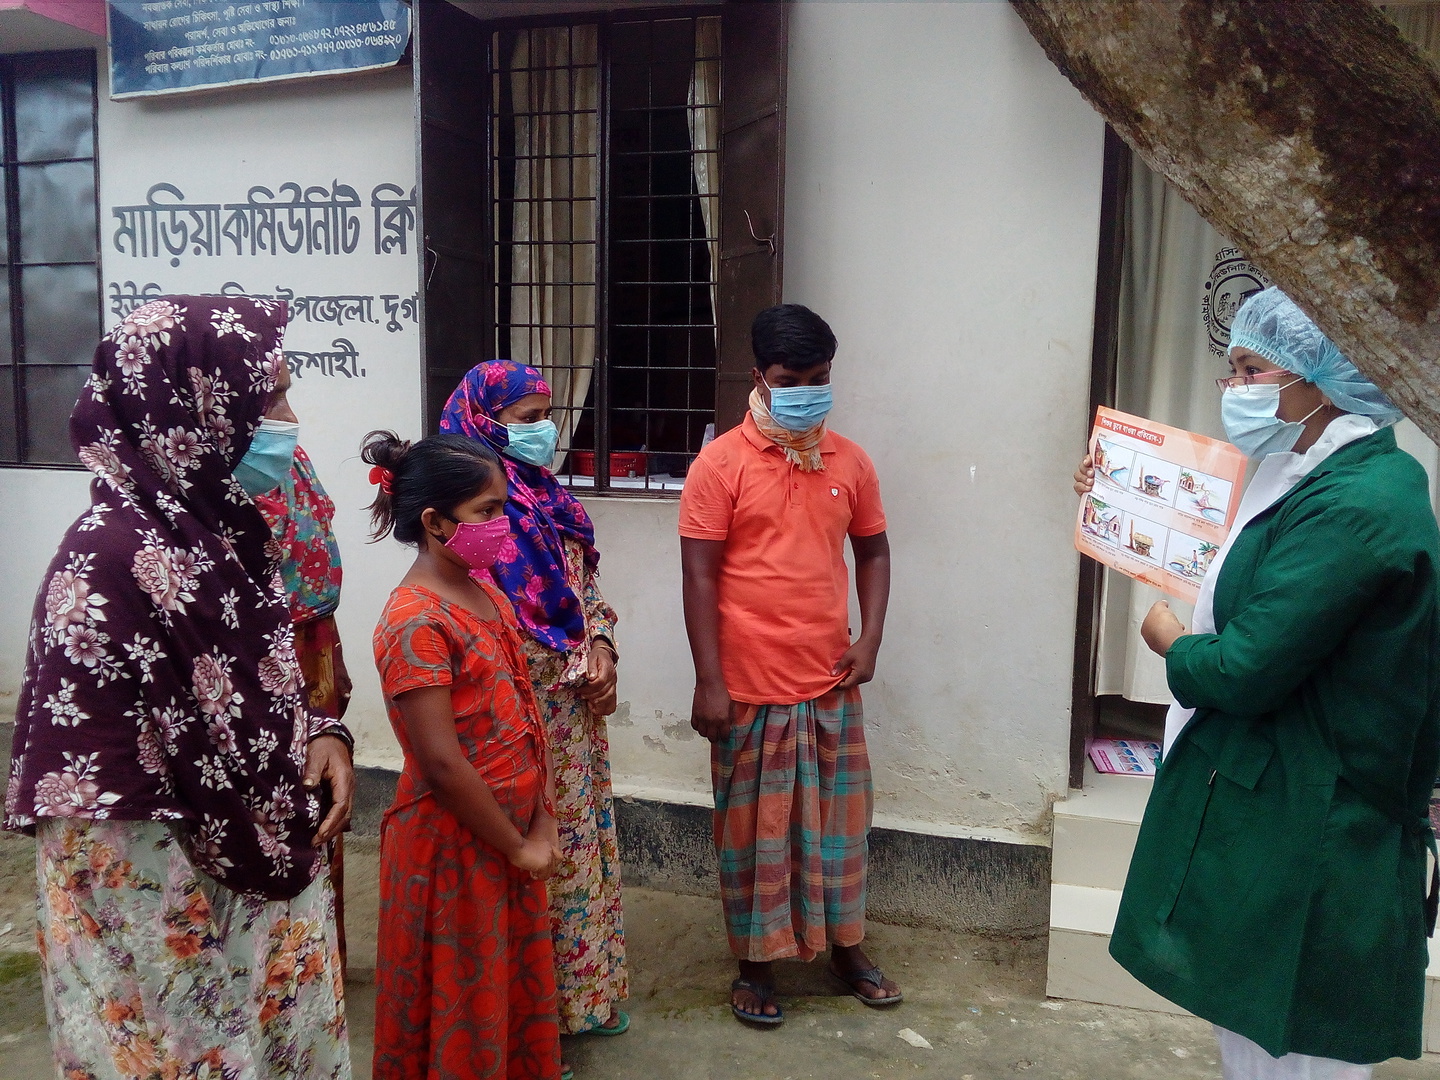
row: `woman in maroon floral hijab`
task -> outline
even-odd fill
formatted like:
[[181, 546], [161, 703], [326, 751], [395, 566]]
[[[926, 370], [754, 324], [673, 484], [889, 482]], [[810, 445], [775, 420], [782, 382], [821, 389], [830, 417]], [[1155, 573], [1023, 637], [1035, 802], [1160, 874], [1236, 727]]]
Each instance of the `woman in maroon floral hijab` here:
[[[349, 1064], [332, 901], [319, 847], [346, 823], [352, 781], [346, 729], [307, 708], [271, 531], [236, 473], [241, 468], [254, 488], [251, 448], [268, 412], [282, 410], [289, 377], [281, 347], [284, 306], [242, 297], [168, 297], [141, 306], [103, 340], [69, 428], [79, 458], [95, 475], [90, 509], [67, 532], [41, 586], [18, 707], [5, 825], [37, 836], [43, 980], [57, 1065], [63, 1074], [104, 1080], [124, 1076], [349, 1077]], [[321, 784], [334, 794], [334, 809], [320, 821]]]

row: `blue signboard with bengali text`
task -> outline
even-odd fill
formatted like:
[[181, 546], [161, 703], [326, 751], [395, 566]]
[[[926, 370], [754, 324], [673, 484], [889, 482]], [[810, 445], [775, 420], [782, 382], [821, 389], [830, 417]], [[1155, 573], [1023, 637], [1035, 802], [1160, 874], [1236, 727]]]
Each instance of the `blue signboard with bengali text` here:
[[112, 0], [108, 3], [111, 97], [118, 99], [394, 66], [403, 55], [410, 38], [411, 16], [409, 5], [399, 0], [259, 0], [252, 2], [222, 2], [218, 0]]

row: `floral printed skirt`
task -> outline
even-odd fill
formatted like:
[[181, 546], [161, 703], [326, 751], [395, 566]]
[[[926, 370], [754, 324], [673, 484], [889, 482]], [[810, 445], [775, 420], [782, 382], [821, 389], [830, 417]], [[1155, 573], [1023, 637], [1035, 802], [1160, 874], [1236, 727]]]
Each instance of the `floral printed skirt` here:
[[194, 868], [170, 824], [152, 822], [70, 819], [43, 820], [37, 828], [38, 930], [47, 1013], [58, 1073], [62, 1080], [349, 1080], [350, 1066], [331, 886], [325, 872], [292, 902], [271, 902], [227, 889]]
[[556, 814], [563, 857], [555, 875], [547, 881], [554, 945], [559, 1018], [563, 1033], [584, 1032], [605, 1023], [628, 994], [619, 855], [613, 811], [608, 735], [604, 719], [594, 716], [587, 702], [572, 688], [545, 689], [560, 677], [563, 658], [526, 638], [526, 652], [552, 751]]

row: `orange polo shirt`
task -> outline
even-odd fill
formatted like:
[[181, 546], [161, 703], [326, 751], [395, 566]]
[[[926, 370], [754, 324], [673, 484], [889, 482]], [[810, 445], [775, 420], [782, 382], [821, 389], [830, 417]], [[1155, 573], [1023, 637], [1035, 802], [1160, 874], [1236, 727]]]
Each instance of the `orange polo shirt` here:
[[812, 700], [831, 690], [839, 680], [831, 671], [851, 643], [848, 613], [849, 579], [843, 551], [846, 535], [866, 537], [886, 531], [876, 471], [860, 446], [830, 431], [819, 444], [825, 469], [808, 473], [789, 463], [780, 447], [763, 436], [748, 413], [742, 424], [713, 440], [690, 466], [681, 498], [679, 532], [683, 538], [726, 542], [718, 582], [720, 656], [729, 696], [742, 703], [786, 705]]

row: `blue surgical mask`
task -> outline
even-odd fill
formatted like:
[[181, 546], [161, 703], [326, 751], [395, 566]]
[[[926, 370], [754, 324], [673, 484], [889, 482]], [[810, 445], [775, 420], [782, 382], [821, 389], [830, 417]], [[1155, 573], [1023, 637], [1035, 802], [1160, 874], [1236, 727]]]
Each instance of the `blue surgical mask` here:
[[809, 430], [824, 422], [833, 406], [833, 394], [831, 385], [784, 387], [771, 388], [765, 383], [770, 392], [771, 397], [769, 409], [772, 417], [781, 427], [793, 432], [801, 432]]
[[514, 459], [528, 464], [549, 468], [553, 464], [558, 444], [558, 430], [553, 421], [547, 419], [533, 423], [507, 425], [508, 443], [503, 452]]
[[[1221, 414], [1228, 440], [1250, 458], [1258, 459], [1271, 454], [1290, 451], [1304, 432], [1304, 419], [1300, 422], [1286, 422], [1277, 417], [1282, 385], [1273, 383], [1254, 383], [1244, 388], [1228, 388], [1222, 395]], [[1289, 386], [1304, 380], [1297, 379], [1284, 385]]]
[[272, 491], [288, 477], [292, 468], [299, 430], [298, 423], [267, 419], [262, 419], [249, 448], [234, 470], [234, 477], [248, 494], [255, 496]]

